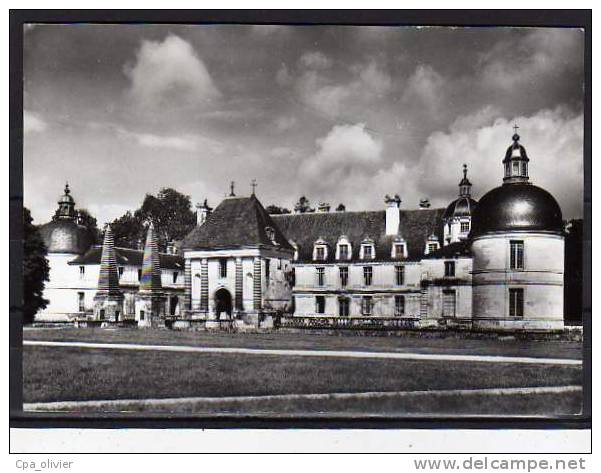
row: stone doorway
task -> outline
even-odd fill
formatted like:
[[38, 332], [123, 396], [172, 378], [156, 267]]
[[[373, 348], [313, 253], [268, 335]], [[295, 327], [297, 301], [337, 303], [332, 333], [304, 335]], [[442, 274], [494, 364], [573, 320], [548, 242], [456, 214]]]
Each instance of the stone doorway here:
[[217, 319], [220, 319], [222, 314], [226, 314], [228, 318], [231, 318], [232, 312], [232, 297], [230, 292], [226, 288], [222, 288], [217, 290], [214, 297], [215, 303], [215, 312]]

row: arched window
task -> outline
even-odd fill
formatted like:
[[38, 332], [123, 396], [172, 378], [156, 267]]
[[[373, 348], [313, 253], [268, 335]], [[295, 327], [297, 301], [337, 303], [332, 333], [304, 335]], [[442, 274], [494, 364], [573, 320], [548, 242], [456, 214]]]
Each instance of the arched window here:
[[375, 244], [373, 240], [369, 236], [362, 241], [360, 251], [360, 259], [367, 260], [371, 260], [375, 259], [376, 254], [375, 253]]
[[317, 261], [323, 261], [327, 260], [328, 256], [328, 247], [326, 241], [321, 237], [314, 243], [313, 256], [312, 260]]
[[405, 259], [408, 254], [406, 241], [400, 236], [394, 239], [392, 243], [391, 252], [391, 258], [396, 259]]
[[336, 250], [336, 260], [348, 260], [352, 259], [352, 246], [350, 240], [343, 234], [338, 240]]

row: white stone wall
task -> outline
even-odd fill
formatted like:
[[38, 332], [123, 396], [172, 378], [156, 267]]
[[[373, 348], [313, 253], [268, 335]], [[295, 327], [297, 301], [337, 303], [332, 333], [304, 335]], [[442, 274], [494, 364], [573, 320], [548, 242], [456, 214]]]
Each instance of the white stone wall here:
[[[461, 232], [461, 223], [471, 223], [471, 217], [467, 216], [465, 217], [461, 217], [453, 218], [444, 222], [443, 229], [443, 237], [444, 245], [461, 241], [467, 239], [470, 231], [465, 232]], [[450, 222], [450, 226], [448, 225]]]
[[[539, 233], [511, 233], [507, 234], [480, 237], [475, 240], [472, 247], [474, 257], [473, 268], [473, 311], [476, 324], [482, 327], [490, 326], [532, 328], [561, 328], [563, 324], [563, 301], [564, 245], [563, 236]], [[509, 291], [512, 287], [524, 289], [524, 319], [517, 319], [509, 317]], [[510, 240], [524, 240], [524, 270], [510, 270]]]

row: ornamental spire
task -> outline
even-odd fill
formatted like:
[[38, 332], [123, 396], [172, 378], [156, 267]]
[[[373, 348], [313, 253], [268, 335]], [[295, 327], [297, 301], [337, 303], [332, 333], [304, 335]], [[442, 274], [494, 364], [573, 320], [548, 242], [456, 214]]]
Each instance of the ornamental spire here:
[[123, 294], [119, 286], [119, 279], [113, 235], [110, 225], [107, 225], [104, 236], [100, 268], [97, 291], [94, 300], [97, 301], [118, 301], [123, 299]]
[[142, 273], [140, 283], [140, 292], [146, 292], [155, 293], [161, 291], [162, 287], [161, 280], [161, 271], [158, 244], [156, 237], [153, 223], [151, 221], [150, 223], [147, 234], [143, 257]]
[[504, 166], [504, 176], [503, 181], [508, 184], [515, 183], [527, 183], [529, 179], [528, 174], [528, 165], [529, 159], [524, 146], [520, 144], [520, 137], [517, 132], [519, 128], [516, 123], [513, 127], [514, 133], [512, 137], [513, 142], [508, 148], [503, 162]]
[[471, 194], [471, 189], [472, 185], [468, 178], [467, 177], [467, 164], [463, 163], [463, 177], [459, 184], [459, 196], [464, 197], [469, 197]]

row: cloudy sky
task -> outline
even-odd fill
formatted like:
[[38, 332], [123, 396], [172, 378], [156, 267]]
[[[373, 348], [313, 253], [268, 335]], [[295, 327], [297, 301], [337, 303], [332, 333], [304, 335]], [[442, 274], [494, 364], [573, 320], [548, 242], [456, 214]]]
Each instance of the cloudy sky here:
[[237, 195], [249, 195], [251, 179], [258, 180], [257, 195], [263, 203], [291, 207], [303, 193], [313, 202], [344, 203], [349, 210], [383, 209], [383, 194], [400, 193], [404, 208], [416, 208], [420, 198], [428, 197], [435, 206], [445, 206], [457, 195], [462, 163], [467, 163], [476, 199], [501, 182], [504, 151], [510, 145], [514, 122], [529, 153], [531, 181], [555, 194], [566, 217], [582, 216], [583, 142], [583, 32], [565, 29], [270, 26], [94, 25], [31, 25], [24, 30], [24, 198], [37, 223], [49, 220], [67, 180], [80, 207], [87, 207], [103, 223], [139, 206], [145, 195], [168, 185], [191, 196], [194, 203], [206, 198], [216, 206], [235, 180]]

